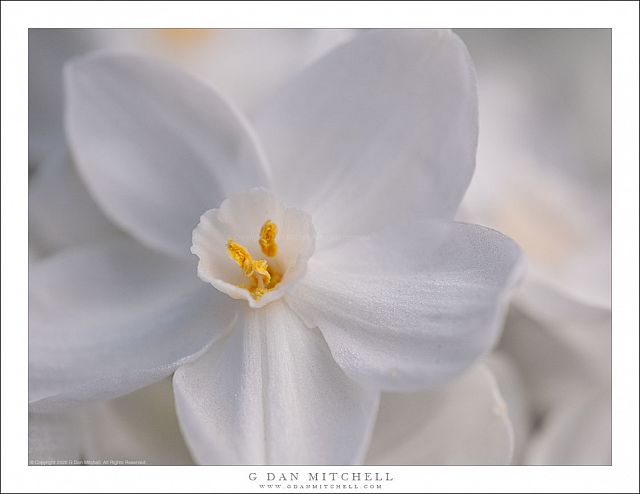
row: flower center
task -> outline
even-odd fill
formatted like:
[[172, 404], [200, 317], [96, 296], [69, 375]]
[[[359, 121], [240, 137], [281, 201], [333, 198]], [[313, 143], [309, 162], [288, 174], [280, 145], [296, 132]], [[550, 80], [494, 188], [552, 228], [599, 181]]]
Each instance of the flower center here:
[[193, 232], [192, 253], [199, 257], [197, 272], [201, 279], [232, 298], [246, 300], [251, 308], [258, 309], [286, 295], [305, 274], [307, 263], [315, 248], [315, 232], [310, 216], [301, 210], [285, 207], [274, 194], [263, 188], [255, 188], [234, 194], [223, 201], [219, 207], [205, 212]]
[[[259, 300], [266, 292], [271, 290], [280, 282], [282, 275], [276, 270], [271, 267], [266, 260], [254, 260], [248, 250], [243, 246], [230, 239], [227, 241], [227, 250], [229, 255], [240, 267], [245, 275], [249, 280], [249, 285], [240, 288], [246, 288], [255, 300]], [[260, 231], [259, 244], [263, 254], [268, 257], [272, 257], [276, 255], [277, 251], [276, 237], [277, 233], [277, 225], [270, 220], [266, 220]]]

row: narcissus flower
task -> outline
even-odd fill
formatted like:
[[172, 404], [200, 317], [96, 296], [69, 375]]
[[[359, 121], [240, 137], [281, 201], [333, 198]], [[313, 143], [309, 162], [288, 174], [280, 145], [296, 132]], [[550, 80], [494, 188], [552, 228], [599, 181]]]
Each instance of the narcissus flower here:
[[66, 67], [67, 129], [70, 148], [84, 182], [106, 215], [127, 234], [65, 251], [33, 267], [30, 280], [30, 405], [34, 412], [123, 395], [172, 374], [179, 423], [195, 460], [201, 463], [345, 464], [363, 462], [382, 391], [426, 390], [454, 378], [492, 348], [498, 336], [507, 295], [519, 272], [520, 251], [512, 241], [491, 229], [451, 221], [473, 173], [477, 132], [477, 100], [473, 69], [463, 43], [449, 31], [387, 30], [363, 34], [303, 71], [249, 121], [213, 89], [173, 69], [141, 57], [102, 54], [79, 59]]

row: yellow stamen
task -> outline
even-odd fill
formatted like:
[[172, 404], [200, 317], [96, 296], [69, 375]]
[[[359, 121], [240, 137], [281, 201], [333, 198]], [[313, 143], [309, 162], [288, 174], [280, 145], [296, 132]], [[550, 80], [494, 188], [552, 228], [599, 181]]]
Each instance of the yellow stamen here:
[[[250, 281], [249, 286], [245, 287], [254, 299], [258, 300], [267, 292], [276, 286], [282, 280], [282, 275], [273, 269], [266, 260], [254, 260], [248, 250], [243, 246], [229, 239], [227, 245], [227, 250], [229, 255], [240, 267], [245, 275]], [[277, 251], [277, 246], [275, 242], [275, 238], [277, 233], [277, 226], [268, 219], [261, 229], [259, 242], [263, 252], [268, 256], [273, 257]]]
[[268, 287], [271, 280], [271, 276], [268, 270], [268, 265], [266, 260], [258, 260], [253, 262], [253, 272], [251, 278], [252, 283], [249, 291], [250, 291], [253, 297], [257, 300], [268, 291]]
[[246, 248], [230, 239], [228, 239], [227, 249], [230, 256], [242, 269], [245, 275], [249, 277], [253, 271], [253, 261], [252, 257]]
[[276, 224], [271, 221], [272, 220], [267, 220], [263, 225], [260, 232], [260, 236], [259, 243], [262, 251], [266, 256], [271, 257], [275, 256], [277, 252], [276, 236], [278, 231]]

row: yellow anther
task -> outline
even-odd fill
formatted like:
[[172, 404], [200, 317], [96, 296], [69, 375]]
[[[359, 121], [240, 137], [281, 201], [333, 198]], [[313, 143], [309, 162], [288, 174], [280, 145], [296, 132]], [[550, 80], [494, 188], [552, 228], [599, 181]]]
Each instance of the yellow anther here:
[[252, 257], [246, 248], [230, 239], [228, 239], [227, 249], [230, 256], [242, 269], [245, 275], [250, 277], [253, 271], [253, 261]]
[[279, 274], [274, 272], [266, 260], [254, 260], [248, 250], [243, 246], [229, 239], [227, 245], [227, 250], [229, 255], [241, 268], [246, 277], [250, 280], [249, 286], [245, 287], [256, 301], [279, 282], [281, 278]]
[[266, 256], [271, 257], [275, 256], [277, 252], [276, 236], [278, 231], [276, 224], [271, 221], [272, 220], [267, 220], [263, 225], [260, 232], [260, 236], [259, 243], [262, 251]]

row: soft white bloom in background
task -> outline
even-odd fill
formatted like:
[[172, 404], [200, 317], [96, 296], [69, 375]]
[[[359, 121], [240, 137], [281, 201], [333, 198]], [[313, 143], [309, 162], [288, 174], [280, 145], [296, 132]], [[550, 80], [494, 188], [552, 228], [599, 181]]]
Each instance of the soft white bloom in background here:
[[462, 205], [462, 218], [499, 229], [517, 240], [528, 258], [527, 279], [516, 292], [499, 349], [497, 375], [512, 383], [500, 387], [509, 404], [516, 437], [515, 461], [540, 464], [607, 464], [611, 462], [611, 136], [610, 104], [611, 86], [610, 30], [460, 30], [478, 66], [481, 138], [478, 151], [478, 170]]
[[508, 417], [508, 412], [496, 379], [485, 363], [479, 365], [449, 385], [433, 391], [407, 394], [395, 393], [383, 393], [378, 416], [366, 462], [375, 465], [463, 465], [508, 464], [512, 458], [514, 442], [513, 429]]
[[87, 460], [98, 463], [123, 460], [142, 461], [146, 464], [161, 465], [188, 465], [193, 463], [178, 426], [173, 399], [171, 380], [167, 378], [126, 396], [105, 402], [90, 404], [62, 413], [32, 413], [29, 417], [29, 459], [33, 462], [50, 462], [58, 460], [76, 461]]
[[478, 170], [466, 195], [462, 210], [487, 225], [497, 226], [517, 237], [526, 248], [530, 266], [528, 277], [565, 293], [583, 304], [610, 308], [611, 210], [610, 31], [602, 30], [524, 30], [518, 37], [511, 31], [462, 30], [461, 35], [467, 39], [478, 68], [480, 101], [480, 123], [483, 135], [478, 148]]
[[536, 311], [530, 311], [530, 306], [521, 309], [515, 302], [506, 322], [504, 335], [499, 347], [510, 359], [520, 374], [528, 399], [530, 419], [535, 420], [524, 433], [530, 435], [530, 441], [521, 453], [523, 461], [528, 463], [557, 464], [609, 464], [611, 460], [611, 310], [586, 306], [545, 287], [525, 286], [523, 292], [528, 290], [530, 299], [535, 294], [540, 298]]

